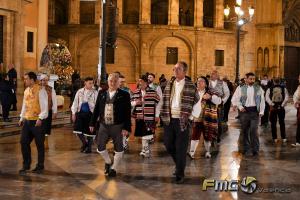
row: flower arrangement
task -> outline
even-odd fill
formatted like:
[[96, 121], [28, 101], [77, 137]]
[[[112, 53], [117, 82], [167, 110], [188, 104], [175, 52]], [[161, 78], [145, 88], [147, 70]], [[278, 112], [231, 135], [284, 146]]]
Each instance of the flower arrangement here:
[[71, 65], [72, 59], [71, 53], [69, 51], [67, 47], [65, 42], [61, 40], [62, 41], [59, 40], [55, 43], [48, 43], [46, 47], [44, 48], [41, 59], [40, 64], [40, 65], [43, 69], [41, 70], [49, 74], [55, 74], [59, 77], [57, 81], [56, 80], [57, 89], [59, 90], [63, 89], [69, 85], [70, 85], [71, 81], [71, 75], [72, 75], [74, 71]]

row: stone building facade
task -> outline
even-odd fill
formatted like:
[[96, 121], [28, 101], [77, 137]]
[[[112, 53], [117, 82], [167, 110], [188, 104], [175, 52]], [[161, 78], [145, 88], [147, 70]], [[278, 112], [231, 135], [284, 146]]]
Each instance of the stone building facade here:
[[[177, 59], [186, 61], [190, 67], [189, 70], [189, 75], [194, 78], [199, 75], [205, 75], [210, 73], [212, 69], [218, 69], [223, 76], [226, 75], [234, 81], [235, 73], [236, 51], [236, 34], [235, 29], [229, 28], [224, 28], [224, 7], [228, 4], [232, 5], [236, 1], [222, 0], [209, 1], [205, 0], [165, 0], [160, 1], [150, 0], [115, 0], [118, 10], [118, 22], [117, 47], [114, 51], [114, 60], [113, 64], [107, 63], [107, 72], [118, 71], [124, 74], [129, 82], [134, 82], [139, 75], [146, 72], [154, 72], [157, 76], [164, 74], [169, 78], [171, 77], [173, 64], [168, 64], [167, 60], [168, 52], [172, 54], [172, 50], [178, 53]], [[69, 45], [69, 49], [73, 56], [73, 66], [79, 70], [82, 76], [92, 75], [96, 76], [98, 60], [99, 36], [100, 2], [94, 2], [94, 11], [89, 11], [94, 14], [94, 19], [93, 24], [81, 24], [81, 17], [85, 16], [81, 14], [87, 6], [78, 0], [63, 1], [59, 0], [50, 0], [49, 13], [52, 13], [49, 19], [49, 40], [54, 41], [59, 38], [65, 40]], [[256, 39], [255, 16], [253, 22], [246, 25], [243, 30], [241, 38], [240, 67], [241, 74], [250, 71], [256, 70]], [[67, 10], [69, 14], [64, 14], [69, 20], [57, 20], [62, 17], [62, 13], [54, 13], [58, 10]], [[245, 1], [242, 6], [247, 10], [250, 5], [255, 6], [253, 1]], [[65, 21], [66, 23], [58, 24], [57, 21]]]
[[[116, 48], [109, 48], [108, 51], [110, 56], [107, 60], [107, 72], [120, 71], [126, 76], [128, 82], [135, 82], [139, 75], [146, 72], [153, 72], [158, 76], [164, 73], [169, 79], [172, 74], [172, 67], [175, 60], [184, 60], [190, 65], [189, 74], [192, 78], [210, 73], [212, 69], [219, 69], [221, 76], [227, 76], [233, 81], [235, 77], [236, 61], [236, 29], [234, 23], [228, 22], [223, 13], [224, 7], [228, 5], [234, 11], [235, 0], [106, 0], [117, 6], [118, 10], [117, 22], [118, 30]], [[1, 0], [0, 5], [0, 21], [3, 25], [0, 31], [0, 44], [2, 39], [0, 51], [0, 58], [6, 67], [9, 63], [14, 63], [20, 75], [26, 71], [39, 69], [39, 60], [43, 49], [47, 42], [55, 42], [58, 38], [66, 41], [73, 58], [72, 63], [75, 69], [79, 69], [82, 76], [96, 76], [97, 72], [99, 41], [99, 25], [101, 14], [100, 1], [60, 0]], [[293, 61], [293, 57], [300, 57], [299, 50], [299, 12], [296, 0], [267, 0], [261, 1], [243, 0], [242, 7], [246, 12], [249, 6], [254, 6], [255, 12], [252, 22], [243, 26], [240, 41], [240, 72], [241, 76], [249, 71], [254, 71], [260, 76], [267, 73], [271, 76], [283, 76], [295, 80], [295, 74], [299, 73], [296, 69], [299, 61]], [[28, 51], [28, 38], [33, 42]], [[235, 16], [231, 14], [229, 19]]]
[[[0, 49], [1, 47], [0, 56], [0, 63], [3, 62], [4, 68], [10, 63], [14, 64], [20, 78], [24, 73], [31, 70], [36, 71], [38, 70], [38, 65], [43, 48], [46, 46], [48, 38], [48, 0], [0, 0], [0, 23], [1, 28], [0, 33]], [[1, 69], [6, 71], [7, 69]]]

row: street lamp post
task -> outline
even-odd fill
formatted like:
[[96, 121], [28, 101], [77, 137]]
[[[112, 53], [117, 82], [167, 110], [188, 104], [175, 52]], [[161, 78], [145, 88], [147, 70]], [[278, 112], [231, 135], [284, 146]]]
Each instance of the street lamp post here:
[[243, 26], [251, 21], [254, 14], [254, 9], [253, 7], [249, 7], [248, 13], [249, 11], [249, 16], [248, 18], [244, 16], [244, 12], [241, 8], [242, 2], [242, 0], [236, 0], [236, 5], [234, 8], [234, 9], [236, 16], [231, 19], [228, 19], [230, 13], [230, 9], [228, 5], [226, 7], [224, 10], [224, 14], [227, 20], [225, 21], [236, 23], [236, 37], [237, 41], [236, 54], [236, 67], [235, 82], [238, 83], [240, 78], [240, 71], [239, 67], [240, 55], [240, 34], [242, 26]]
[[106, 83], [106, 65], [105, 67], [106, 61], [106, 0], [101, 0], [102, 3], [101, 8], [101, 15], [100, 26], [100, 30], [99, 43], [100, 41], [99, 50], [99, 55], [98, 72], [98, 81], [100, 78], [101, 83], [104, 84]]
[[106, 65], [105, 67], [106, 61], [106, 19], [107, 15], [106, 8], [106, 0], [79, 0], [82, 1], [91, 1], [95, 2], [97, 1], [101, 1], [101, 14], [99, 26], [99, 51], [98, 53], [99, 57], [97, 71], [97, 79], [98, 77], [97, 83], [100, 84], [100, 80], [102, 84], [105, 84], [106, 82]]

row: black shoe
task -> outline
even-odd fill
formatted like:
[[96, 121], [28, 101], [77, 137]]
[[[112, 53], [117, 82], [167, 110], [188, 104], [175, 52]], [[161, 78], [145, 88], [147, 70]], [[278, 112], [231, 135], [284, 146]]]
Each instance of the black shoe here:
[[7, 118], [7, 119], [2, 120], [5, 122], [12, 122], [12, 120]]
[[39, 174], [43, 173], [44, 169], [44, 167], [38, 166], [36, 168], [32, 170], [32, 173], [36, 173]]
[[178, 184], [183, 184], [184, 182], [184, 178], [182, 177], [176, 176], [175, 183]]
[[110, 177], [116, 177], [116, 171], [114, 169], [110, 169], [108, 175]]
[[193, 155], [189, 152], [187, 152], [187, 156], [192, 160], [196, 159], [195, 158], [194, 155]]
[[19, 170], [19, 175], [25, 175], [30, 168], [28, 167], [23, 167], [23, 168]]
[[80, 149], [80, 152], [83, 152], [81, 153], [85, 152], [85, 151], [87, 147], [87, 145], [82, 145]]
[[256, 157], [260, 156], [259, 155], [259, 153], [257, 152], [253, 152], [253, 156]]
[[88, 148], [83, 152], [87, 154], [92, 153], [91, 149]]
[[110, 170], [111, 170], [111, 164], [109, 164], [105, 163], [105, 175], [108, 175]]

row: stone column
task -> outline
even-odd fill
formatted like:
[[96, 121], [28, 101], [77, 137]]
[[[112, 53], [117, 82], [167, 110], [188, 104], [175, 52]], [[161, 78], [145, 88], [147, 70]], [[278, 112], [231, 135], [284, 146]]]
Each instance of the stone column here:
[[79, 24], [80, 22], [80, 0], [69, 0], [69, 14], [68, 23], [71, 24]]
[[214, 19], [215, 23], [215, 28], [223, 29], [224, 27], [224, 0], [216, 0], [216, 5], [215, 20]]
[[168, 17], [168, 21], [169, 23], [167, 24], [172, 25], [179, 25], [179, 0], [169, 0], [169, 8], [168, 12], [169, 12]]
[[205, 0], [196, 0], [195, 2], [194, 17], [194, 26], [197, 27], [203, 27], [203, 1]]
[[40, 61], [43, 50], [46, 46], [48, 42], [48, 0], [39, 0], [38, 9], [38, 23], [37, 42], [37, 67], [38, 69], [40, 65]]
[[10, 36], [11, 36], [13, 46], [11, 46], [11, 52], [13, 52], [13, 54], [9, 60], [7, 64], [13, 63], [18, 74], [18, 78], [21, 78], [23, 75], [23, 70], [24, 66], [22, 66], [24, 58], [24, 31], [15, 31], [18, 30], [24, 30], [23, 19], [23, 11], [20, 10], [20, 11], [13, 14], [13, 18], [14, 22], [15, 23], [11, 24], [12, 26], [11, 30], [13, 31]]
[[151, 0], [140, 0], [140, 18], [139, 23], [142, 24], [151, 24]]
[[48, 15], [48, 24], [52, 24], [51, 25], [55, 24], [55, 1], [53, 0], [49, 0], [49, 4]]
[[94, 19], [95, 23], [96, 24], [100, 24], [101, 14], [101, 5], [102, 5], [101, 1], [96, 1], [95, 6], [95, 21]]
[[[118, 20], [119, 24], [123, 24], [123, 0], [117, 0], [117, 4], [118, 14]], [[150, 2], [150, 11], [151, 9], [151, 0]]]

